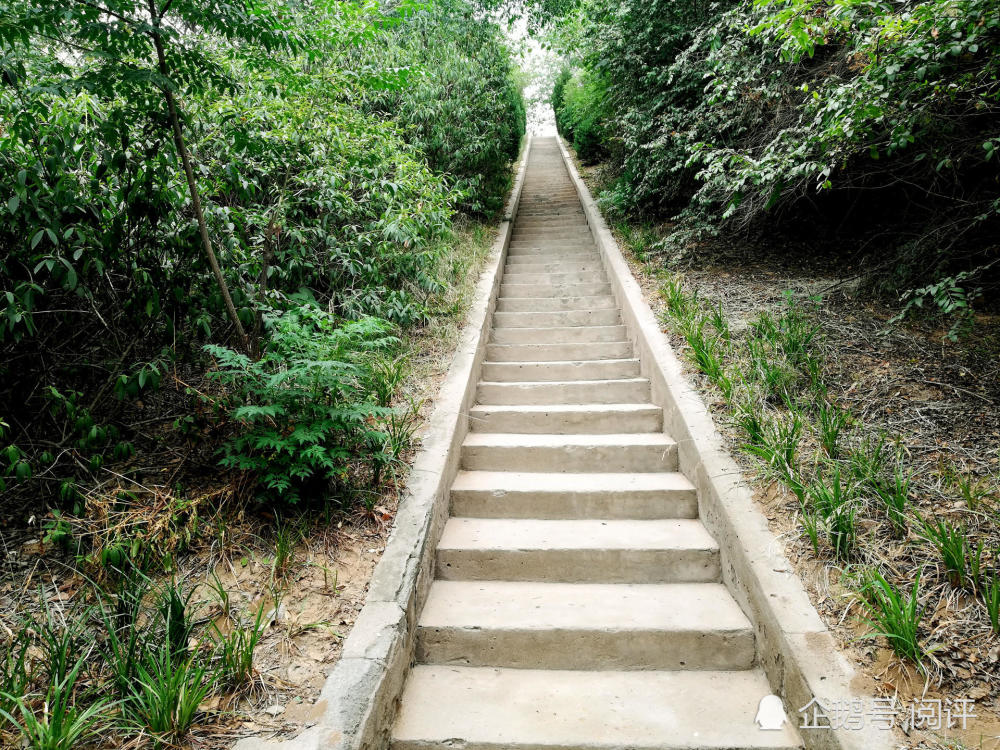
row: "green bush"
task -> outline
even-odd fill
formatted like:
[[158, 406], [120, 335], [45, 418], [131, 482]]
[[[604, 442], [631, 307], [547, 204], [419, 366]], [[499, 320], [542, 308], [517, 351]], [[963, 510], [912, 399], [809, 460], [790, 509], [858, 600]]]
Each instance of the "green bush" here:
[[371, 355], [391, 356], [400, 343], [385, 322], [372, 317], [343, 323], [318, 308], [303, 305], [266, 320], [270, 330], [269, 345], [258, 361], [219, 345], [205, 347], [220, 363], [213, 376], [231, 391], [230, 417], [237, 423], [237, 435], [226, 444], [223, 465], [256, 475], [266, 494], [286, 502], [297, 502], [306, 494], [317, 495], [337, 481], [344, 482], [359, 460], [380, 455], [388, 435], [378, 427], [380, 420], [391, 413], [389, 408], [378, 404], [371, 385], [374, 372]]
[[[147, 23], [148, 3], [129, 0], [117, 4], [115, 19], [80, 3], [67, 10], [58, 0], [18, 0], [0, 9], [0, 177], [7, 190], [0, 202], [0, 411], [8, 428], [0, 438], [0, 489], [67, 506], [105, 465], [158, 445], [131, 428], [143, 403], [164, 406], [159, 391], [166, 373], [196, 382], [208, 364], [203, 346], [232, 344], [252, 361], [256, 351], [277, 352], [265, 320], [280, 319], [303, 298], [314, 299], [340, 322], [377, 317], [404, 328], [429, 321], [428, 299], [443, 289], [436, 272], [457, 209], [490, 213], [499, 209], [524, 128], [524, 108], [499, 28], [458, 0], [418, 6], [407, 1], [386, 9], [365, 2], [289, 7], [262, 0], [236, 0], [217, 13], [189, 0], [158, 4], [164, 20], [157, 32]], [[187, 178], [170, 108], [174, 108], [195, 186]], [[195, 197], [218, 269], [209, 267]], [[165, 69], [157, 67], [153, 41], [166, 44]], [[181, 37], [176, 28], [200, 28], [205, 33]], [[55, 434], [75, 450], [53, 450]], [[346, 346], [363, 343], [352, 333]]]
[[903, 3], [848, 0], [831, 4], [810, 0], [616, 3], [611, 0], [586, 0], [570, 12], [560, 3], [536, 2], [535, 14], [554, 13], [561, 40], [580, 69], [569, 79], [561, 76], [553, 100], [561, 130], [573, 141], [580, 116], [571, 116], [572, 91], [604, 122], [599, 130], [588, 129], [578, 145], [582, 154], [604, 148], [617, 178], [604, 196], [605, 205], [635, 217], [680, 218], [674, 236], [663, 245], [670, 250], [724, 227], [806, 230], [820, 225], [842, 232], [846, 246], [861, 246], [866, 230], [881, 232], [875, 290], [912, 291], [910, 307], [927, 300], [943, 312], [968, 317], [968, 303], [986, 297], [979, 282], [995, 256], [995, 236], [1000, 223], [1000, 192], [995, 179], [997, 145], [1000, 141], [1000, 6], [996, 0], [926, 0]]
[[370, 90], [367, 106], [381, 117], [394, 119], [435, 172], [445, 176], [458, 193], [463, 211], [491, 215], [502, 209], [503, 196], [511, 180], [511, 165], [516, 158], [525, 129], [525, 110], [520, 88], [515, 77], [506, 43], [497, 24], [481, 14], [473, 4], [460, 0], [435, 0], [411, 15], [390, 34], [365, 52], [369, 64], [403, 68], [407, 73], [405, 86]]
[[593, 163], [607, 155], [610, 138], [605, 127], [604, 99], [605, 91], [604, 86], [599, 78], [584, 71], [578, 71], [566, 77], [560, 77], [558, 98], [554, 97], [553, 105], [555, 110], [557, 127], [562, 135], [573, 144], [579, 157], [586, 163]]

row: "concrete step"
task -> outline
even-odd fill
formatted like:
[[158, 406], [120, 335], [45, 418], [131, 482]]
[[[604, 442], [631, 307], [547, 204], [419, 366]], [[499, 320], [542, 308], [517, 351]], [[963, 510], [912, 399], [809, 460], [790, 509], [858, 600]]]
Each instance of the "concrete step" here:
[[482, 380], [490, 382], [599, 380], [639, 377], [640, 373], [640, 365], [638, 359], [625, 359], [608, 360], [583, 360], [530, 362], [484, 362], [481, 373]]
[[506, 259], [507, 266], [522, 264], [557, 263], [576, 262], [599, 263], [603, 266], [602, 257], [596, 247], [574, 245], [574, 246], [554, 250], [531, 247], [509, 247]]
[[587, 254], [599, 254], [595, 245], [590, 241], [551, 242], [521, 241], [522, 242], [512, 241], [508, 251], [508, 258], [530, 257], [537, 258], [556, 258], [562, 255]]
[[529, 381], [521, 382], [483, 381], [478, 384], [477, 403], [514, 405], [533, 404], [595, 404], [642, 403], [650, 401], [650, 386], [647, 378], [632, 378], [628, 379], [573, 381]]
[[516, 223], [515, 229], [520, 231], [533, 230], [541, 230], [557, 228], [589, 228], [583, 213], [577, 215], [530, 217], [520, 217]]
[[550, 297], [556, 297], [560, 298], [588, 296], [611, 295], [611, 288], [610, 283], [554, 283], [549, 284], [539, 283], [533, 284], [511, 283], [503, 281], [500, 288], [500, 298]]
[[635, 519], [696, 518], [698, 513], [696, 491], [690, 481], [680, 473], [591, 473], [458, 471], [450, 493], [451, 511], [454, 516], [494, 518], [579, 519]]
[[593, 296], [577, 297], [544, 297], [513, 299], [497, 299], [497, 312], [547, 312], [582, 309], [594, 310], [601, 309], [617, 309], [617, 302], [611, 294]]
[[461, 467], [465, 470], [539, 472], [671, 472], [677, 470], [677, 447], [672, 438], [662, 432], [646, 433], [560, 435], [554, 434], [493, 433], [468, 433], [462, 446]]
[[[779, 731], [760, 731], [754, 722], [760, 699], [773, 691], [762, 671], [592, 671], [482, 668], [418, 664], [409, 675], [391, 740], [392, 750], [614, 750], [799, 750], [802, 741], [788, 723]], [[794, 720], [795, 707], [786, 706], [786, 713]]]
[[580, 669], [750, 669], [755, 657], [755, 640], [749, 621], [723, 585], [711, 583], [655, 584], [608, 584], [501, 581], [458, 581], [434, 580], [418, 621], [416, 658], [419, 662], [519, 668]]
[[633, 352], [632, 344], [626, 341], [618, 342], [561, 343], [530, 345], [487, 344], [487, 360], [494, 362], [512, 362], [587, 360], [614, 359], [630, 358]]
[[620, 324], [620, 315], [618, 309], [585, 310], [587, 309], [556, 312], [498, 312], [494, 314], [493, 321], [494, 328], [566, 327], [571, 326], [608, 326]]
[[537, 225], [549, 221], [557, 221], [577, 224], [587, 226], [586, 216], [580, 209], [574, 210], [565, 207], [561, 207], [554, 210], [547, 210], [543, 212], [519, 214], [518, 224], [522, 224], [522, 220], [528, 222], [532, 225]]
[[533, 273], [521, 272], [515, 268], [506, 270], [503, 277], [504, 283], [511, 284], [581, 284], [604, 283], [609, 280], [604, 270], [594, 271], [573, 271], [567, 272]]
[[578, 343], [615, 342], [625, 341], [628, 335], [624, 325], [613, 325], [603, 326], [591, 325], [589, 326], [541, 327], [529, 327], [519, 328], [509, 327], [493, 329], [491, 341], [498, 344], [521, 345]]
[[524, 256], [509, 258], [505, 267], [505, 273], [542, 273], [593, 272], [604, 271], [599, 255], [582, 256], [579, 260], [567, 260], [545, 261], [538, 259], [525, 258]]
[[469, 412], [471, 431], [538, 434], [602, 434], [656, 432], [662, 429], [662, 409], [652, 404], [622, 404], [475, 405]]
[[592, 233], [587, 226], [575, 227], [532, 229], [523, 230], [515, 227], [511, 237], [512, 241], [558, 240], [577, 239], [592, 239]]
[[654, 583], [717, 582], [721, 576], [718, 545], [699, 520], [559, 520], [452, 518], [448, 520], [437, 549], [436, 567], [438, 579], [614, 583]]

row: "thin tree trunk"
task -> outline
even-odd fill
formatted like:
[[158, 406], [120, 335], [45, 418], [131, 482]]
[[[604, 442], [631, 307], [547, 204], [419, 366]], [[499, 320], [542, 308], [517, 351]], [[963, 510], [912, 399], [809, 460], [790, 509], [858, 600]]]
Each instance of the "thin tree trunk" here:
[[[190, 158], [183, 136], [177, 105], [172, 91], [164, 86], [163, 91], [167, 104], [176, 148], [181, 158], [183, 167], [199, 229], [202, 245], [223, 297], [228, 314], [236, 329], [242, 348], [247, 355], [252, 355], [252, 346], [245, 330], [239, 318], [210, 239]], [[164, 49], [160, 35], [160, 20], [154, 0], [148, 0], [148, 5], [154, 30], [152, 37], [157, 56], [160, 74], [165, 78], [169, 78]]]

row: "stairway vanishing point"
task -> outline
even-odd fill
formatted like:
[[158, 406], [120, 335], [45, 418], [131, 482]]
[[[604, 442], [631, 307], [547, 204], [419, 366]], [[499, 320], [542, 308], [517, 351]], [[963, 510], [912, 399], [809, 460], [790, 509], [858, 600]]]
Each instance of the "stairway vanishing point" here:
[[465, 750], [584, 750], [590, 748], [796, 748], [802, 746], [794, 728], [763, 732], [754, 722], [759, 702], [772, 691], [757, 662], [754, 632], [748, 619], [721, 581], [719, 546], [699, 520], [695, 487], [678, 471], [677, 446], [663, 430], [663, 410], [651, 402], [649, 381], [642, 376], [581, 205], [555, 139], [534, 138], [490, 337], [458, 474], [451, 488], [450, 514], [436, 552], [436, 576], [419, 617], [415, 665], [408, 675], [392, 737], [393, 750], [461, 748]]

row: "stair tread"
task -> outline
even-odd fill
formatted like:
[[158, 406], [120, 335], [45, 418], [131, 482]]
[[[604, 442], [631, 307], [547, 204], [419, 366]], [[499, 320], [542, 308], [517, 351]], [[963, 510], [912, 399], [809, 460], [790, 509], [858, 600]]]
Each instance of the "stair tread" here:
[[461, 471], [457, 472], [452, 488], [458, 491], [489, 489], [495, 491], [571, 491], [578, 490], [608, 493], [642, 490], [655, 491], [694, 491], [694, 486], [681, 472], [619, 473], [570, 473], [548, 472], [484, 471]]
[[453, 517], [448, 520], [438, 546], [438, 550], [555, 550], [602, 549], [641, 550], [718, 550], [718, 545], [699, 519], [622, 520], [567, 519], [563, 520], [529, 519], [489, 519]]
[[420, 627], [451, 627], [505, 630], [588, 630], [595, 629], [619, 631], [627, 638], [627, 631], [644, 630], [725, 632], [750, 631], [750, 623], [724, 585], [719, 583], [626, 584], [614, 583], [558, 583], [527, 581], [459, 581], [435, 580], [419, 618]]
[[395, 750], [459, 746], [464, 750], [611, 750], [615, 749], [646, 750], [761, 748], [789, 750], [802, 747], [797, 732], [787, 724], [779, 731], [760, 731], [754, 722], [760, 699], [772, 691], [762, 670], [718, 671], [611, 671], [512, 669], [419, 664], [411, 672], [392, 737]]
[[530, 404], [518, 405], [496, 404], [478, 404], [472, 407], [471, 412], [517, 412], [540, 413], [571, 412], [592, 412], [596, 413], [609, 412], [616, 412], [624, 414], [642, 412], [661, 411], [660, 407], [650, 403], [591, 404], [587, 403], [579, 404]]

